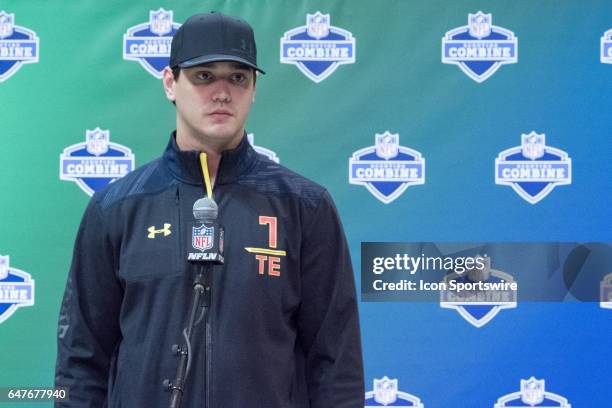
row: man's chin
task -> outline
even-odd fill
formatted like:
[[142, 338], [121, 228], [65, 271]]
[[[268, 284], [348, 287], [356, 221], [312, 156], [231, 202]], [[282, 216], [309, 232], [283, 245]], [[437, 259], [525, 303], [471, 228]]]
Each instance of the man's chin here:
[[237, 144], [241, 137], [244, 131], [229, 130], [225, 130], [219, 129], [217, 130], [209, 131], [202, 134], [206, 135], [206, 139], [211, 142], [222, 145], [230, 145]]

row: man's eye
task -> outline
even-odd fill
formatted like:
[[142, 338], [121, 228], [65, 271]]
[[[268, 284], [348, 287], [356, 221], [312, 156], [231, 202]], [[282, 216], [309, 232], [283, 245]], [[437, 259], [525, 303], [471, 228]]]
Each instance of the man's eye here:
[[211, 79], [213, 77], [207, 72], [199, 72], [195, 75], [198, 80], [207, 81]]
[[245, 82], [246, 80], [246, 75], [245, 75], [241, 73], [234, 73], [236, 74], [232, 74], [230, 78], [233, 83], [237, 84], [241, 84]]

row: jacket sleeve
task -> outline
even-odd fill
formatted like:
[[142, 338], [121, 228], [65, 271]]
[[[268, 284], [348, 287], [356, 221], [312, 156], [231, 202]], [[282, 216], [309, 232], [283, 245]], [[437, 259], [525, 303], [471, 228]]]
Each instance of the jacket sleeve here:
[[329, 194], [325, 191], [323, 199], [309, 219], [304, 220], [305, 227], [303, 236], [301, 257], [302, 297], [298, 317], [298, 336], [305, 353], [306, 380], [311, 408], [355, 408], [364, 406], [364, 384], [359, 322], [354, 280], [349, 251], [341, 224], [334, 205]]
[[55, 408], [101, 408], [106, 406], [110, 362], [120, 338], [119, 323], [119, 312], [122, 296], [122, 288], [116, 277], [116, 257], [109, 237], [94, 196], [85, 212], [78, 231], [72, 261], [59, 317], [57, 342], [58, 350], [55, 375], [55, 386], [69, 387], [69, 402], [56, 403]]

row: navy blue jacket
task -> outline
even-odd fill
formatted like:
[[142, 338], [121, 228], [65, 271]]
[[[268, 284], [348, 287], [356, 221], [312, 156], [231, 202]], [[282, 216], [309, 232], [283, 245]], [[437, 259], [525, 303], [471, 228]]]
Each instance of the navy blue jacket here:
[[[219, 220], [225, 229], [225, 265], [215, 266], [212, 275], [212, 302], [207, 325], [198, 325], [194, 331], [192, 362], [182, 406], [214, 408], [352, 408], [363, 407], [364, 392], [362, 359], [354, 279], [344, 234], [334, 204], [325, 189], [254, 152], [245, 137], [235, 149], [223, 152], [214, 188], [214, 197], [219, 206]], [[174, 379], [179, 359], [171, 353], [172, 344], [180, 344], [192, 294], [193, 268], [185, 259], [191, 226], [193, 203], [204, 195], [197, 151], [180, 151], [173, 136], [161, 158], [143, 166], [93, 196], [80, 224], [59, 320], [56, 386], [70, 386], [70, 402], [57, 403], [55, 407], [80, 407], [143, 408], [168, 407], [170, 394], [161, 387], [165, 378]], [[254, 253], [252, 248], [271, 250], [270, 254]], [[206, 377], [210, 388], [205, 396]]]

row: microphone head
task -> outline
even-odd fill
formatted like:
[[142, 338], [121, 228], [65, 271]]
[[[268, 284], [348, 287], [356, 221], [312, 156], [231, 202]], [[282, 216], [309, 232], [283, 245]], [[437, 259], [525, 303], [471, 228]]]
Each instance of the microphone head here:
[[199, 199], [194, 203], [193, 208], [193, 214], [195, 219], [202, 221], [216, 221], [218, 214], [218, 207], [216, 203], [212, 198], [204, 197]]

